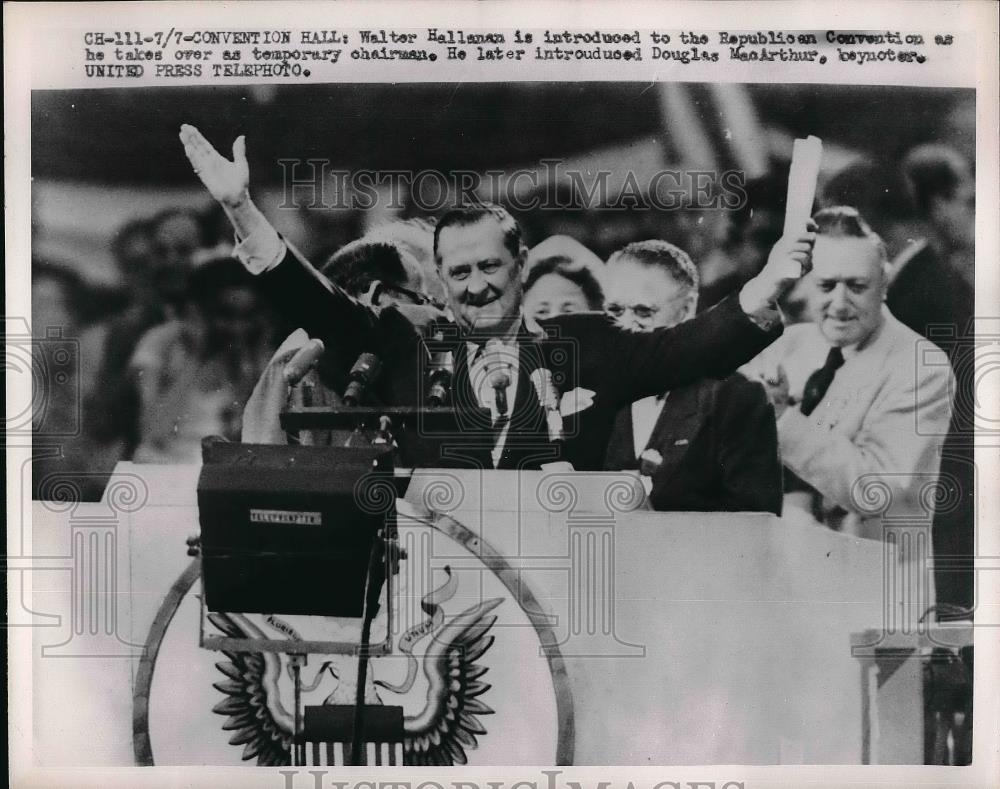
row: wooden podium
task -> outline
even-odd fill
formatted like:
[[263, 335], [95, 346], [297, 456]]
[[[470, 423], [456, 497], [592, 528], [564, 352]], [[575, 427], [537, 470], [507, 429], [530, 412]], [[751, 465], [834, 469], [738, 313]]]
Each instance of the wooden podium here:
[[[397, 605], [402, 635], [425, 624], [427, 600], [450, 582], [445, 625], [481, 605], [498, 618], [480, 631], [487, 689], [480, 698], [493, 712], [476, 748], [467, 748], [469, 764], [861, 764], [863, 699], [850, 634], [881, 626], [884, 548], [878, 543], [790, 524], [767, 514], [650, 513], [634, 478], [620, 473], [473, 472], [448, 469], [415, 472], [404, 499], [398, 503], [400, 541], [405, 549]], [[197, 530], [196, 468], [120, 464], [108, 490], [125, 479], [142, 493], [123, 509], [107, 497], [101, 504], [34, 505], [33, 552], [65, 559], [64, 573], [34, 582], [33, 611], [52, 626], [35, 629], [36, 750], [49, 765], [248, 764], [227, 740], [216, 713], [219, 654], [196, 648], [197, 573], [185, 553], [184, 538]], [[408, 658], [401, 651], [383, 665], [381, 690], [401, 683]], [[182, 714], [188, 728], [168, 743], [165, 734]], [[420, 705], [411, 698], [402, 703], [408, 714], [417, 714]], [[75, 688], [71, 706], [65, 705], [65, 688]]]

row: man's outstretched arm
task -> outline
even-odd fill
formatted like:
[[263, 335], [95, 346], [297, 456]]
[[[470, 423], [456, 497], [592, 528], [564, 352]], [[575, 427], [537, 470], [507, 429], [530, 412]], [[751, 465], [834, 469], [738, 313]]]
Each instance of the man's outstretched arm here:
[[374, 314], [324, 277], [304, 258], [289, 247], [251, 199], [249, 189], [249, 167], [246, 155], [245, 137], [241, 135], [233, 144], [231, 161], [221, 155], [195, 127], [186, 124], [181, 127], [179, 136], [194, 171], [213, 198], [219, 202], [233, 226], [238, 241], [236, 255], [250, 272], [265, 276], [268, 291], [285, 317], [311, 335], [327, 342], [333, 341], [352, 359], [364, 350], [375, 350], [366, 346], [376, 319]]
[[[249, 167], [246, 155], [245, 137], [241, 135], [232, 144], [233, 161], [228, 160], [217, 152], [196, 127], [183, 124], [179, 136], [188, 159], [195, 173], [212, 196], [222, 207], [241, 241], [259, 234], [263, 242], [271, 238], [280, 245], [278, 234], [252, 201], [249, 192]], [[271, 264], [276, 265], [279, 260], [274, 260]]]
[[[779, 297], [810, 269], [815, 232], [808, 228], [796, 237], [782, 239], [775, 245], [763, 270], [740, 291], [692, 319], [672, 327], [637, 333], [617, 329], [609, 331], [601, 339], [603, 347], [594, 346], [580, 361], [584, 386], [604, 391], [614, 402], [623, 404], [706, 378], [726, 378], [758, 354], [781, 334], [782, 324], [777, 305]], [[609, 365], [613, 366], [614, 374], [609, 374]]]

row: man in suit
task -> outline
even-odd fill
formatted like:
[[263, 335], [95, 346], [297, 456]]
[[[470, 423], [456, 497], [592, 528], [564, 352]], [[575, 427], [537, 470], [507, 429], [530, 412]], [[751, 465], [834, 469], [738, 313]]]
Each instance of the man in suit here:
[[[814, 322], [794, 325], [746, 369], [763, 380], [776, 411], [781, 458], [787, 468], [814, 490], [789, 493], [785, 501], [785, 515], [796, 509], [817, 515], [827, 526], [862, 538], [883, 539], [892, 523], [907, 524], [907, 540], [900, 540], [899, 559], [905, 563], [921, 563], [921, 551], [927, 550], [937, 488], [941, 444], [949, 424], [954, 379], [944, 354], [928, 354], [921, 337], [898, 321], [885, 306], [888, 266], [884, 244], [853, 208], [825, 208], [814, 217], [819, 232], [814, 251], [810, 312]], [[928, 602], [925, 589], [911, 592], [911, 615], [920, 615]], [[925, 565], [915, 567], [914, 583], [930, 583]]]
[[974, 308], [974, 290], [975, 196], [974, 179], [967, 162], [953, 149], [940, 145], [922, 145], [908, 153], [902, 164], [903, 178], [909, 196], [926, 230], [926, 235], [915, 240], [893, 260], [887, 303], [894, 316], [918, 333], [930, 337], [929, 327], [951, 327], [960, 335], [967, 330]]
[[[902, 323], [940, 345], [952, 362], [959, 388], [956, 403], [974, 403], [974, 344], [971, 340], [973, 314], [975, 306], [974, 291], [975, 192], [974, 179], [968, 164], [958, 152], [944, 145], [920, 145], [906, 155], [902, 168], [907, 191], [928, 232], [926, 236], [915, 240], [894, 259], [886, 304]], [[973, 407], [956, 407], [942, 453], [941, 478], [956, 506], [936, 512], [933, 533], [935, 554], [939, 559], [950, 557], [936, 568], [937, 599], [970, 611], [974, 607], [975, 501], [974, 430]]]
[[[650, 502], [656, 510], [681, 511], [766, 511], [781, 514], [782, 480], [774, 412], [762, 386], [736, 374], [722, 381], [706, 379], [634, 402], [617, 414], [604, 465], [608, 470], [638, 469], [648, 480]], [[608, 261], [606, 311], [625, 329], [646, 332], [692, 319], [698, 296], [698, 270], [684, 251], [665, 241], [635, 242], [614, 253]]]
[[383, 402], [417, 406], [425, 403], [427, 362], [434, 343], [444, 343], [454, 356], [453, 396], [457, 405], [487, 409], [490, 417], [466, 423], [442, 462], [500, 469], [535, 468], [554, 461], [567, 462], [579, 470], [600, 469], [615, 413], [628, 402], [709, 376], [724, 377], [772, 342], [781, 331], [776, 299], [807, 270], [814, 234], [779, 241], [763, 271], [733, 296], [691, 322], [646, 333], [625, 332], [604, 316], [589, 314], [566, 315], [534, 325], [521, 314], [521, 273], [526, 253], [517, 224], [501, 207], [481, 205], [450, 211], [435, 226], [435, 258], [455, 323], [437, 323], [421, 333], [396, 309], [373, 312], [330, 283], [285, 244], [248, 197], [249, 173], [242, 136], [233, 145], [233, 161], [224, 158], [191, 126], [183, 126], [180, 136], [195, 172], [228, 214], [240, 241], [237, 252], [249, 270], [262, 275], [277, 301], [312, 337], [335, 340], [345, 359], [366, 352], [377, 353], [388, 373], [375, 385]]
[[[339, 358], [336, 347], [322, 348], [322, 355], [311, 365], [303, 360], [309, 358], [311, 338], [299, 327], [285, 339], [274, 354], [244, 408], [241, 439], [247, 443], [283, 444], [289, 439], [280, 424], [280, 413], [288, 404], [316, 406], [339, 406], [343, 405], [340, 393], [347, 383], [343, 375], [344, 360]], [[350, 242], [335, 252], [321, 269], [324, 275], [347, 293], [373, 309], [393, 305], [401, 308], [425, 306], [429, 303], [423, 270], [406, 248], [380, 233]], [[351, 431], [333, 431], [328, 435], [311, 435], [312, 440], [324, 443], [347, 439]], [[426, 314], [441, 316], [440, 312], [427, 307]], [[289, 374], [297, 380], [289, 382]]]

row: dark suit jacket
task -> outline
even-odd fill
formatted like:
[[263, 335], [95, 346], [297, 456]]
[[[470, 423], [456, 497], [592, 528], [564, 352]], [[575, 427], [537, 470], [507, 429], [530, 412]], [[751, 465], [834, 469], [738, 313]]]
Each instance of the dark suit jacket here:
[[[652, 477], [651, 503], [655, 509], [670, 511], [759, 511], [780, 514], [782, 501], [782, 476], [774, 411], [761, 385], [736, 374], [723, 381], [703, 380], [670, 392], [645, 448], [657, 449], [664, 460]], [[617, 414], [604, 465], [609, 470], [638, 468], [633, 436], [632, 407], [626, 407]]]
[[945, 499], [957, 502], [953, 507], [938, 507], [935, 512], [932, 533], [935, 558], [961, 558], [965, 566], [950, 568], [946, 562], [935, 568], [936, 598], [939, 603], [950, 603], [971, 609], [974, 598], [973, 570], [970, 557], [974, 555], [975, 489], [975, 472], [973, 442], [974, 429], [973, 408], [961, 406], [974, 401], [974, 376], [968, 373], [974, 368], [974, 343], [969, 341], [974, 310], [974, 288], [929, 244], [908, 261], [893, 279], [888, 291], [886, 302], [891, 313], [905, 325], [940, 346], [948, 355], [956, 375], [957, 392], [948, 433], [942, 451], [940, 482], [948, 491]]
[[[938, 333], [936, 337], [963, 337], [969, 329], [975, 307], [973, 287], [929, 244], [909, 260], [893, 278], [887, 293], [886, 303], [891, 313], [905, 325], [922, 336], [935, 339], [935, 334], [927, 330], [931, 327], [949, 327], [953, 332]], [[941, 347], [950, 355], [954, 347], [953, 343], [944, 342]]]
[[[780, 324], [766, 332], [744, 315], [735, 296], [678, 327], [640, 334], [621, 330], [603, 315], [587, 313], [561, 316], [540, 322], [542, 333], [532, 333], [522, 324], [518, 338], [520, 357], [518, 387], [511, 409], [511, 423], [499, 469], [534, 468], [558, 460], [570, 461], [577, 470], [600, 470], [615, 414], [624, 405], [642, 397], [688, 384], [706, 377], [723, 378], [754, 357], [780, 334]], [[329, 282], [291, 250], [279, 265], [263, 275], [264, 284], [284, 314], [313, 336], [336, 347], [348, 368], [361, 352], [373, 352], [381, 358], [384, 370], [375, 392], [382, 402], [402, 406], [424, 404], [430, 348], [448, 347], [455, 355], [454, 399], [457, 405], [478, 405], [469, 382], [466, 343], [454, 323], [438, 322], [420, 331], [398, 311], [389, 307], [377, 315]], [[595, 392], [593, 406], [564, 419], [565, 440], [561, 446], [549, 443], [544, 414], [530, 380], [531, 371], [544, 367], [551, 371], [556, 388], [564, 393], [578, 387]], [[441, 465], [493, 468], [490, 452], [496, 438], [487, 424], [466, 424]]]

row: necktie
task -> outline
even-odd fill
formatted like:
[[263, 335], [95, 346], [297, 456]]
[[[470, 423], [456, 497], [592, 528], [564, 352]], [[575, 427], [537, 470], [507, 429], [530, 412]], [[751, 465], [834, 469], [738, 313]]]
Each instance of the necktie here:
[[844, 364], [844, 357], [840, 347], [831, 348], [824, 365], [812, 373], [806, 382], [800, 406], [801, 413], [807, 416], [811, 414], [823, 399], [833, 380], [836, 372]]
[[[488, 382], [484, 379], [486, 372], [483, 359], [486, 351], [485, 343], [476, 343], [468, 341], [466, 348], [468, 353], [467, 374], [470, 390], [474, 393], [472, 403], [485, 406], [489, 405], [488, 395], [482, 390]], [[510, 422], [510, 408], [512, 404], [508, 403], [508, 413], [501, 414], [497, 413], [491, 420], [489, 431], [490, 441], [492, 445], [492, 461], [494, 467], [499, 467], [503, 454], [499, 446], [503, 432]], [[479, 368], [475, 373], [473, 368]]]

